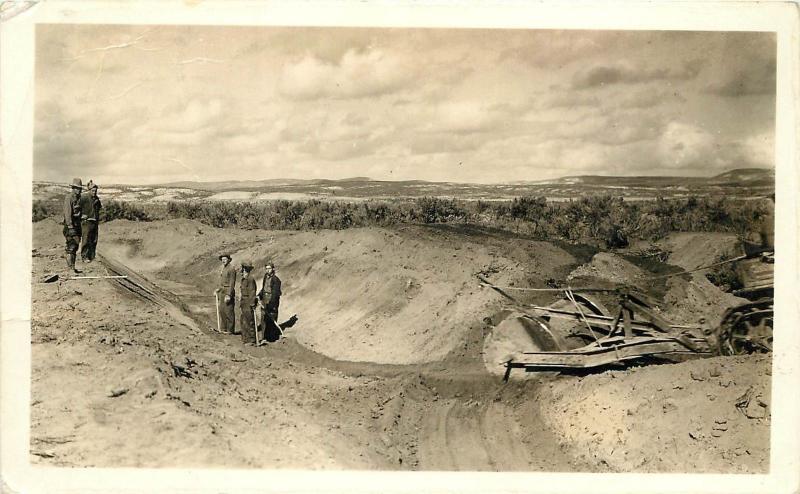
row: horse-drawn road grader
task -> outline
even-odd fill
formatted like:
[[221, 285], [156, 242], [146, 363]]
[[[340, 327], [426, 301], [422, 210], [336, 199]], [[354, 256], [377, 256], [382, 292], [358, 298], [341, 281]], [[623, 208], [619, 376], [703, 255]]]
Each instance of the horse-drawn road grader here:
[[[749, 253], [723, 262], [736, 262], [738, 276], [744, 287], [734, 293], [750, 301], [727, 310], [716, 327], [672, 324], [657, 313], [655, 301], [646, 294], [626, 286], [611, 288], [549, 288], [527, 289], [495, 286], [479, 274], [480, 284], [490, 287], [505, 297], [509, 308], [520, 314], [519, 320], [537, 351], [521, 351], [505, 362], [505, 380], [513, 369], [518, 368], [526, 371], [594, 368], [634, 361], [657, 360], [680, 360], [721, 355], [734, 355], [772, 351], [774, 252]], [[521, 303], [509, 294], [508, 289], [562, 292], [566, 305], [546, 307]], [[614, 310], [609, 310], [596, 298], [597, 294], [612, 295], [618, 304]], [[567, 333], [553, 322], [558, 319], [573, 321]]]

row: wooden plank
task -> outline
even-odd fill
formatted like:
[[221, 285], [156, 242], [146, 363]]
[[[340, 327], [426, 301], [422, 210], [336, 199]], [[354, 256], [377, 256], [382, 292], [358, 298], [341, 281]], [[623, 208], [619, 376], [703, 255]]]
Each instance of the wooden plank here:
[[513, 361], [514, 367], [523, 368], [538, 368], [542, 367], [559, 368], [588, 368], [626, 361], [647, 356], [654, 356], [668, 354], [693, 354], [697, 356], [707, 356], [711, 354], [708, 344], [704, 345], [697, 344], [698, 351], [692, 351], [679, 341], [671, 339], [667, 340], [647, 339], [649, 341], [642, 341], [603, 348], [595, 348], [590, 351], [552, 352], [524, 352], [524, 361]]
[[75, 276], [67, 278], [69, 280], [73, 280], [94, 279], [126, 279], [129, 277], [126, 275], [109, 275], [107, 276]]

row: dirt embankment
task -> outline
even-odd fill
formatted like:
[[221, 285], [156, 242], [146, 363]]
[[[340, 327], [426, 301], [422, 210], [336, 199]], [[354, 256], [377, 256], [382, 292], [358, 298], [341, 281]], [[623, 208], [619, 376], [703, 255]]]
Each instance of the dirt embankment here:
[[[164, 311], [98, 280], [35, 284], [33, 299], [33, 358], [32, 447], [35, 461], [61, 465], [106, 466], [197, 466], [454, 470], [628, 471], [635, 468], [657, 471], [756, 471], [765, 468], [769, 440], [759, 435], [769, 423], [768, 360], [723, 359], [701, 379], [685, 378], [687, 371], [713, 364], [691, 362], [580, 377], [544, 374], [505, 384], [486, 371], [481, 353], [492, 326], [504, 320], [502, 296], [476, 285], [475, 272], [488, 273], [497, 284], [542, 287], [550, 277], [561, 282], [587, 259], [552, 244], [521, 239], [506, 233], [469, 228], [408, 226], [399, 228], [297, 233], [214, 229], [189, 220], [150, 223], [112, 222], [101, 227], [101, 252], [128, 265], [178, 296], [203, 331], [196, 332], [170, 319]], [[265, 260], [274, 260], [284, 284], [281, 319], [296, 313], [301, 321], [280, 342], [261, 348], [243, 348], [239, 338], [210, 332], [214, 319], [212, 291], [222, 250], [255, 260], [259, 277]], [[63, 266], [61, 229], [49, 220], [34, 226], [34, 278]], [[731, 397], [752, 384], [752, 414], [764, 409], [767, 416], [743, 420], [729, 414]], [[688, 442], [677, 418], [694, 412], [699, 425]], [[546, 305], [556, 298], [551, 294], [520, 294], [521, 301]], [[629, 460], [617, 460], [619, 438], [627, 445]], [[104, 268], [96, 263], [87, 267], [90, 274], [103, 274]], [[657, 455], [647, 464], [638, 463], [637, 455]], [[698, 389], [708, 398], [696, 408]], [[606, 263], [623, 276], [615, 258]], [[700, 287], [711, 301], [714, 295], [709, 287]], [[755, 376], [749, 381], [738, 377], [743, 371]], [[658, 453], [658, 443], [674, 445]]]
[[142, 229], [137, 223], [113, 222], [108, 235], [121, 240], [104, 247], [135, 269], [176, 282], [192, 285], [210, 296], [215, 282], [218, 265], [216, 254], [224, 250], [233, 250], [236, 263], [245, 258], [255, 261], [259, 283], [265, 261], [276, 262], [286, 296], [282, 299], [281, 318], [297, 313], [302, 329], [296, 332], [297, 342], [334, 359], [394, 364], [409, 364], [441, 360], [464, 340], [468, 332], [480, 326], [482, 319], [496, 310], [499, 296], [478, 286], [475, 273], [493, 271], [502, 282], [523, 284], [563, 275], [575, 258], [564, 250], [547, 243], [511, 238], [507, 235], [478, 232], [464, 234], [449, 228], [404, 227], [393, 229], [356, 229], [344, 231], [302, 232], [231, 231], [211, 229], [186, 220], [175, 220]]
[[[367, 327], [353, 323], [316, 328], [312, 325], [311, 300], [327, 292], [336, 300], [350, 299], [346, 285], [356, 286], [367, 300], [356, 303], [365, 310], [380, 297], [398, 298], [396, 294], [373, 289], [364, 265], [378, 239], [405, 248], [391, 252], [398, 263], [431, 269], [434, 263], [417, 256], [462, 241], [458, 232], [409, 228], [396, 231], [366, 230], [344, 239], [338, 231], [314, 234], [220, 231], [189, 222], [166, 222], [160, 225], [116, 222], [104, 226], [102, 252], [123, 261], [182, 296], [203, 329], [212, 324], [208, 298], [217, 269], [216, 252], [230, 248], [236, 257], [275, 258], [286, 285], [284, 315], [292, 299], [302, 320], [284, 339], [268, 347], [243, 349], [238, 336], [222, 336], [206, 330], [198, 333], [169, 319], [166, 313], [102, 280], [64, 281], [34, 286], [32, 447], [35, 461], [61, 465], [108, 466], [226, 466], [276, 468], [329, 468], [459, 470], [580, 470], [547, 432], [520, 411], [521, 403], [533, 396], [535, 387], [527, 384], [502, 386], [481, 369], [479, 354], [483, 323], [463, 315], [445, 328], [458, 334], [443, 336], [432, 350], [413, 338], [413, 324], [399, 325], [406, 334], [382, 345], [380, 333], [372, 334], [373, 347], [365, 346], [357, 352], [342, 350], [338, 361], [301, 345], [304, 331], [330, 355]], [[34, 278], [55, 270], [64, 274], [60, 231], [53, 222], [35, 224]], [[536, 255], [498, 238], [488, 238], [476, 263], [487, 259], [491, 269], [513, 271]], [[314, 255], [327, 260], [311, 271], [318, 278], [330, 272], [331, 282], [300, 284], [300, 274]], [[470, 257], [463, 245], [435, 259], [452, 267]], [[398, 355], [412, 355], [424, 365], [389, 365], [347, 360], [393, 360]], [[400, 299], [403, 305], [424, 305], [424, 292]], [[86, 267], [86, 274], [104, 274], [104, 267], [96, 263]], [[444, 277], [449, 286], [460, 287], [467, 277]], [[330, 245], [342, 247], [343, 254], [324, 257]], [[438, 361], [419, 350], [448, 355]], [[236, 242], [259, 246], [244, 252]], [[572, 256], [556, 251], [568, 263]]]
[[[280, 357], [279, 351], [259, 356], [244, 351], [235, 339], [225, 339], [206, 333], [197, 333], [175, 322], [163, 311], [101, 280], [64, 281], [34, 285], [33, 306], [32, 461], [65, 466], [201, 467], [206, 466], [296, 468], [370, 468], [391, 466], [384, 450], [376, 448], [353, 424], [367, 424], [369, 403], [380, 401], [385, 392], [376, 388], [376, 378], [347, 376], [321, 368], [309, 369]], [[40, 223], [34, 229], [34, 280], [54, 270], [64, 275], [60, 232], [54, 224]], [[84, 267], [84, 275], [105, 275], [103, 266], [96, 263]], [[343, 425], [336, 416], [344, 413], [352, 423]]]

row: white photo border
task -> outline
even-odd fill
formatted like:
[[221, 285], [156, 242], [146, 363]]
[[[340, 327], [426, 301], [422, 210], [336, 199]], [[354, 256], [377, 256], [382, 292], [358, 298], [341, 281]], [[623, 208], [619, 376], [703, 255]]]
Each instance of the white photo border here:
[[[741, 1], [491, 2], [471, 3], [465, 0], [444, 2], [326, 1], [156, 1], [152, 0], [102, 1], [52, 0], [32, 4], [0, 22], [0, 144], [2, 148], [2, 200], [0, 214], [0, 479], [8, 492], [232, 492], [245, 490], [255, 492], [610, 492], [696, 492], [735, 493], [800, 491], [800, 341], [798, 245], [798, 114], [800, 107], [798, 6], [795, 2]], [[770, 474], [760, 475], [664, 474], [385, 472], [192, 469], [87, 469], [32, 466], [29, 461], [30, 413], [31, 226], [35, 27], [48, 23], [91, 24], [327, 26], [625, 30], [750, 31], [777, 33], [776, 158], [776, 270], [775, 276], [776, 320], [773, 376]]]

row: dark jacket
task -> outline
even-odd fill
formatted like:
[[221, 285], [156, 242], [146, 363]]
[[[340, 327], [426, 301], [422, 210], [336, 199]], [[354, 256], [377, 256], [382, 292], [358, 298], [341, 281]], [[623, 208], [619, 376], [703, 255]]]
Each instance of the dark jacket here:
[[281, 293], [281, 281], [276, 274], [271, 276], [265, 273], [262, 284], [262, 287], [258, 295], [259, 298], [265, 306], [274, 306], [279, 304]]
[[81, 219], [84, 221], [99, 221], [99, 217], [101, 205], [99, 198], [88, 195], [82, 195], [80, 199], [80, 205]]
[[64, 198], [62, 213], [63, 223], [65, 227], [79, 230], [81, 218], [80, 196], [76, 196], [72, 191]]
[[241, 297], [241, 302], [242, 306], [250, 307], [251, 309], [256, 306], [258, 301], [256, 291], [256, 284], [251, 272], [250, 272], [242, 278], [240, 287]]
[[227, 295], [233, 298], [235, 294], [236, 270], [231, 263], [221, 269], [219, 279], [219, 285], [222, 298]]

